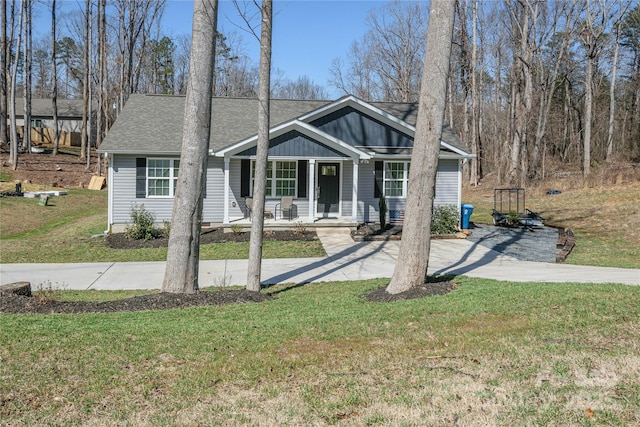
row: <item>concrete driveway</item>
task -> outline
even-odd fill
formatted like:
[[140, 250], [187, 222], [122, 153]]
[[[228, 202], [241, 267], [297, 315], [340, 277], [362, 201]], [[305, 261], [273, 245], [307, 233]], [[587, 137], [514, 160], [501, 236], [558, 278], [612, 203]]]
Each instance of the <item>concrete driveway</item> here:
[[[432, 240], [428, 273], [433, 274], [450, 274], [518, 282], [558, 282], [613, 283], [640, 285], [640, 269], [630, 269], [595, 267], [525, 261], [521, 261], [466, 240]], [[264, 259], [262, 266], [262, 276], [264, 284], [359, 280], [377, 278], [391, 278], [398, 255], [400, 241], [370, 242], [353, 242], [347, 231], [335, 230], [319, 230], [318, 234], [329, 256], [321, 258], [279, 259]], [[165, 262], [120, 262], [61, 264], [0, 264], [0, 284], [29, 280], [34, 288], [49, 284], [55, 287], [70, 289], [100, 289], [107, 290], [130, 289], [160, 289], [164, 274]], [[238, 285], [243, 287], [246, 283], [247, 260], [216, 260], [200, 262], [200, 287]]]

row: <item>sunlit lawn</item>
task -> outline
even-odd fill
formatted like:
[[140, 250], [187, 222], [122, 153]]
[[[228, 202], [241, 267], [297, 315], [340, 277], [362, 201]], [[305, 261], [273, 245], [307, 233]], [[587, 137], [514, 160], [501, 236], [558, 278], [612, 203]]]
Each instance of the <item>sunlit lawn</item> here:
[[[637, 425], [640, 402], [640, 287], [612, 285], [513, 283], [458, 277], [459, 288], [448, 295], [394, 303], [366, 303], [359, 295], [386, 282], [380, 281], [330, 283], [269, 289], [279, 298], [269, 302], [155, 312], [70, 315], [0, 315], [0, 418], [3, 425], [402, 425]], [[69, 293], [68, 299], [112, 299], [131, 294], [93, 291]]]

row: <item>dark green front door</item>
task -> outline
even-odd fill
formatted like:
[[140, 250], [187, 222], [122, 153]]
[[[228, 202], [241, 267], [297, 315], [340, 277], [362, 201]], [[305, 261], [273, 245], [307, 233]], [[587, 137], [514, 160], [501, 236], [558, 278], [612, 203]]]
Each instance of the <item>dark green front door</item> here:
[[317, 207], [317, 213], [323, 216], [333, 216], [339, 214], [340, 188], [340, 163], [318, 163], [318, 189], [319, 191]]

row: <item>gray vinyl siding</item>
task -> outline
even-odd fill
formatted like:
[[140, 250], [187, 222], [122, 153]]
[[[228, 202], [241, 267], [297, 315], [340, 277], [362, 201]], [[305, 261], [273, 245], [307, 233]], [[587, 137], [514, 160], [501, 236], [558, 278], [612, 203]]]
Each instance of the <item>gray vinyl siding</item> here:
[[[379, 222], [378, 206], [379, 199], [374, 197], [374, 189], [375, 185], [374, 172], [374, 161], [368, 163], [359, 165], [358, 212], [358, 222]], [[436, 206], [449, 204], [454, 205], [458, 205], [459, 171], [459, 161], [454, 159], [439, 159], [436, 181], [436, 196], [434, 202]], [[388, 210], [404, 210], [406, 206], [406, 198], [387, 198], [387, 204]]]
[[459, 167], [460, 161], [455, 159], [440, 159], [439, 161], [436, 179], [436, 196], [434, 202], [435, 206], [444, 205], [456, 205], [459, 203], [458, 192], [460, 185]]
[[[231, 159], [229, 167], [229, 182], [230, 188], [228, 204], [229, 202], [229, 217], [231, 220], [245, 217], [246, 208], [244, 199], [241, 195], [241, 159]], [[221, 215], [219, 223], [223, 221], [223, 217]], [[233, 206], [235, 202], [235, 207]], [[223, 187], [222, 183], [221, 187]]]
[[342, 170], [342, 217], [351, 217], [352, 210], [353, 190], [353, 161], [345, 161], [341, 163]]
[[171, 221], [173, 205], [173, 198], [136, 198], [136, 156], [131, 156], [115, 155], [113, 161], [113, 188], [109, 190], [113, 192], [113, 220], [114, 224], [130, 223], [131, 219], [131, 209], [136, 206], [143, 206], [154, 214], [156, 222]]
[[[156, 224], [165, 221], [171, 221], [174, 198], [136, 198], [136, 158], [141, 156], [113, 155], [113, 186], [111, 190], [113, 194], [113, 224], [126, 224], [131, 222], [131, 208], [142, 205], [154, 214]], [[223, 159], [209, 158], [209, 163], [207, 168], [206, 195], [203, 204], [203, 222], [221, 222], [223, 217], [223, 190], [224, 184]], [[176, 158], [179, 156], [167, 156], [167, 158]]]
[[411, 148], [413, 145], [413, 138], [358, 111], [351, 107], [346, 107], [325, 116], [311, 123], [323, 131], [353, 146], [360, 147], [384, 147], [392, 149], [400, 149]]
[[[321, 158], [344, 157], [342, 153], [315, 140], [297, 131], [290, 131], [278, 137], [271, 139], [269, 145], [268, 156], [272, 157]], [[256, 146], [254, 146], [238, 154], [239, 157], [256, 156]]]
[[206, 178], [206, 183], [207, 187], [206, 196], [203, 201], [203, 222], [214, 223], [222, 222], [224, 211], [224, 171], [223, 167], [224, 163], [223, 159], [217, 158], [209, 157], [208, 162]]

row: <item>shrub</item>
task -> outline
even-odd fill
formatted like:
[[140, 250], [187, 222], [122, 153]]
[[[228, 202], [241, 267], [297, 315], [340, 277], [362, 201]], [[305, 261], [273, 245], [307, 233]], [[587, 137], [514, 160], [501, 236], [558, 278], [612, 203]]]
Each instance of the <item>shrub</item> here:
[[162, 236], [162, 231], [154, 227], [154, 217], [153, 213], [149, 211], [142, 205], [134, 205], [131, 209], [131, 224], [127, 225], [125, 229], [125, 238], [135, 240], [150, 240]]
[[382, 230], [386, 229], [386, 224], [387, 208], [386, 199], [384, 195], [381, 195], [381, 196], [379, 200], [379, 217], [380, 227]]
[[431, 234], [450, 234], [457, 231], [459, 223], [459, 209], [454, 205], [441, 205], [434, 208], [431, 227]]

